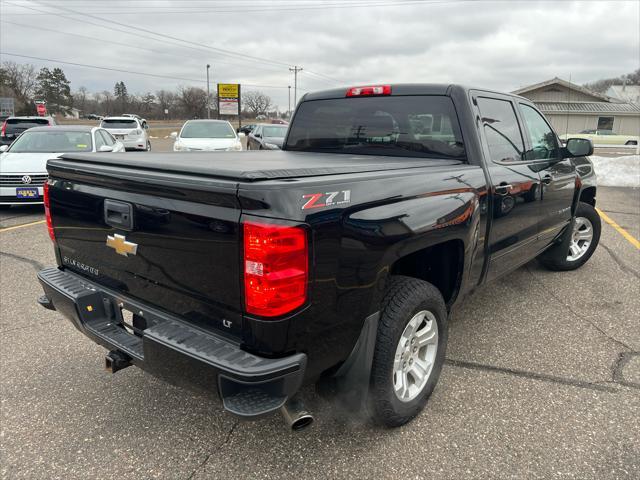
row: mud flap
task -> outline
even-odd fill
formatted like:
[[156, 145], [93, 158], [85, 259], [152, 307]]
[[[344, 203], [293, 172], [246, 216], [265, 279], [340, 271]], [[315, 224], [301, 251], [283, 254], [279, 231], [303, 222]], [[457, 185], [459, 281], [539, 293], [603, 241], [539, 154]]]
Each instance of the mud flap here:
[[334, 375], [334, 391], [337, 399], [348, 410], [361, 411], [366, 408], [372, 362], [376, 343], [378, 324], [380, 313], [376, 312], [365, 319], [361, 333], [350, 355]]

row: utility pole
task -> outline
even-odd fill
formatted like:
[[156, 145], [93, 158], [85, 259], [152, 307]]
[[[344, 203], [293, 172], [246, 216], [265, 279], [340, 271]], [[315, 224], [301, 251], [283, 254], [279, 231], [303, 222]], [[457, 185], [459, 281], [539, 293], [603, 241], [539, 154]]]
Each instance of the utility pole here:
[[294, 68], [289, 68], [289, 71], [294, 72], [294, 107], [297, 103], [297, 76], [298, 72], [303, 70], [303, 68], [301, 67], [294, 66]]
[[288, 89], [288, 109], [287, 114], [290, 119], [291, 115], [291, 87], [289, 84]]
[[207, 109], [207, 119], [210, 119], [210, 91], [209, 72], [210, 66], [208, 63], [206, 66], [206, 72], [207, 92], [207, 97], [206, 101]]

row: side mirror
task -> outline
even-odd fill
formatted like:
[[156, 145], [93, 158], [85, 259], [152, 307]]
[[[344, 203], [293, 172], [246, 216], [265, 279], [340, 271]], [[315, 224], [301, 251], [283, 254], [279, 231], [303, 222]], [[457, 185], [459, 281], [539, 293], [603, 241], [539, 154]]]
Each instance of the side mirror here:
[[104, 145], [100, 147], [99, 147], [98, 151], [101, 152], [111, 152], [113, 151], [113, 147], [112, 146]]
[[143, 124], [143, 128], [148, 130], [149, 128], [148, 124], [146, 122]]
[[3, 145], [1, 146], [0, 147], [0, 153], [6, 152], [8, 150], [9, 146], [7, 145]]
[[238, 135], [239, 138], [244, 138], [246, 136], [244, 132], [239, 132]]
[[178, 134], [178, 132], [172, 132], [170, 135], [171, 138], [175, 140], [177, 138]]
[[592, 155], [594, 150], [592, 141], [590, 139], [578, 138], [569, 138], [566, 143], [566, 145], [564, 148], [565, 158], [583, 157]]

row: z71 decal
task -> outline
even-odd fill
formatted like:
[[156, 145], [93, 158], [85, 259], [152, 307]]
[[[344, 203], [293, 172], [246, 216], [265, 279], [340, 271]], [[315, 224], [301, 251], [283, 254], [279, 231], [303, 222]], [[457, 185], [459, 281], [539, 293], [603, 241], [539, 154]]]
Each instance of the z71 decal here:
[[345, 204], [350, 203], [351, 190], [345, 190], [344, 191], [304, 194], [301, 198], [306, 201], [302, 206], [302, 210], [326, 207]]

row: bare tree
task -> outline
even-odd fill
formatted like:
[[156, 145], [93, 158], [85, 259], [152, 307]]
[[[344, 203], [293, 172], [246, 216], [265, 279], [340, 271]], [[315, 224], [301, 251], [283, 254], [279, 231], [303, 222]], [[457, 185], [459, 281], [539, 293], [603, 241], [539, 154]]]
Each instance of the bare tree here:
[[156, 94], [157, 103], [160, 110], [160, 115], [164, 117], [164, 111], [168, 110], [170, 116], [175, 116], [175, 112], [173, 111], [176, 106], [177, 102], [176, 93], [166, 90], [158, 90]]
[[102, 99], [101, 105], [102, 107], [102, 111], [107, 115], [111, 115], [113, 110], [114, 96], [110, 91], [105, 90], [101, 93]]
[[244, 108], [248, 110], [255, 116], [262, 114], [266, 114], [272, 104], [271, 98], [267, 95], [259, 91], [251, 91], [244, 94], [242, 98]]
[[206, 91], [200, 88], [194, 87], [181, 87], [179, 91], [179, 101], [187, 117], [192, 118], [203, 118], [206, 107], [207, 97]]
[[74, 107], [78, 108], [82, 113], [82, 114], [86, 114], [86, 110], [87, 102], [88, 91], [86, 87], [82, 86], [72, 95]]
[[3, 63], [0, 69], [0, 83], [12, 91], [19, 103], [24, 106], [30, 103], [35, 89], [38, 73], [33, 65], [29, 64], [19, 64], [8, 61]]

